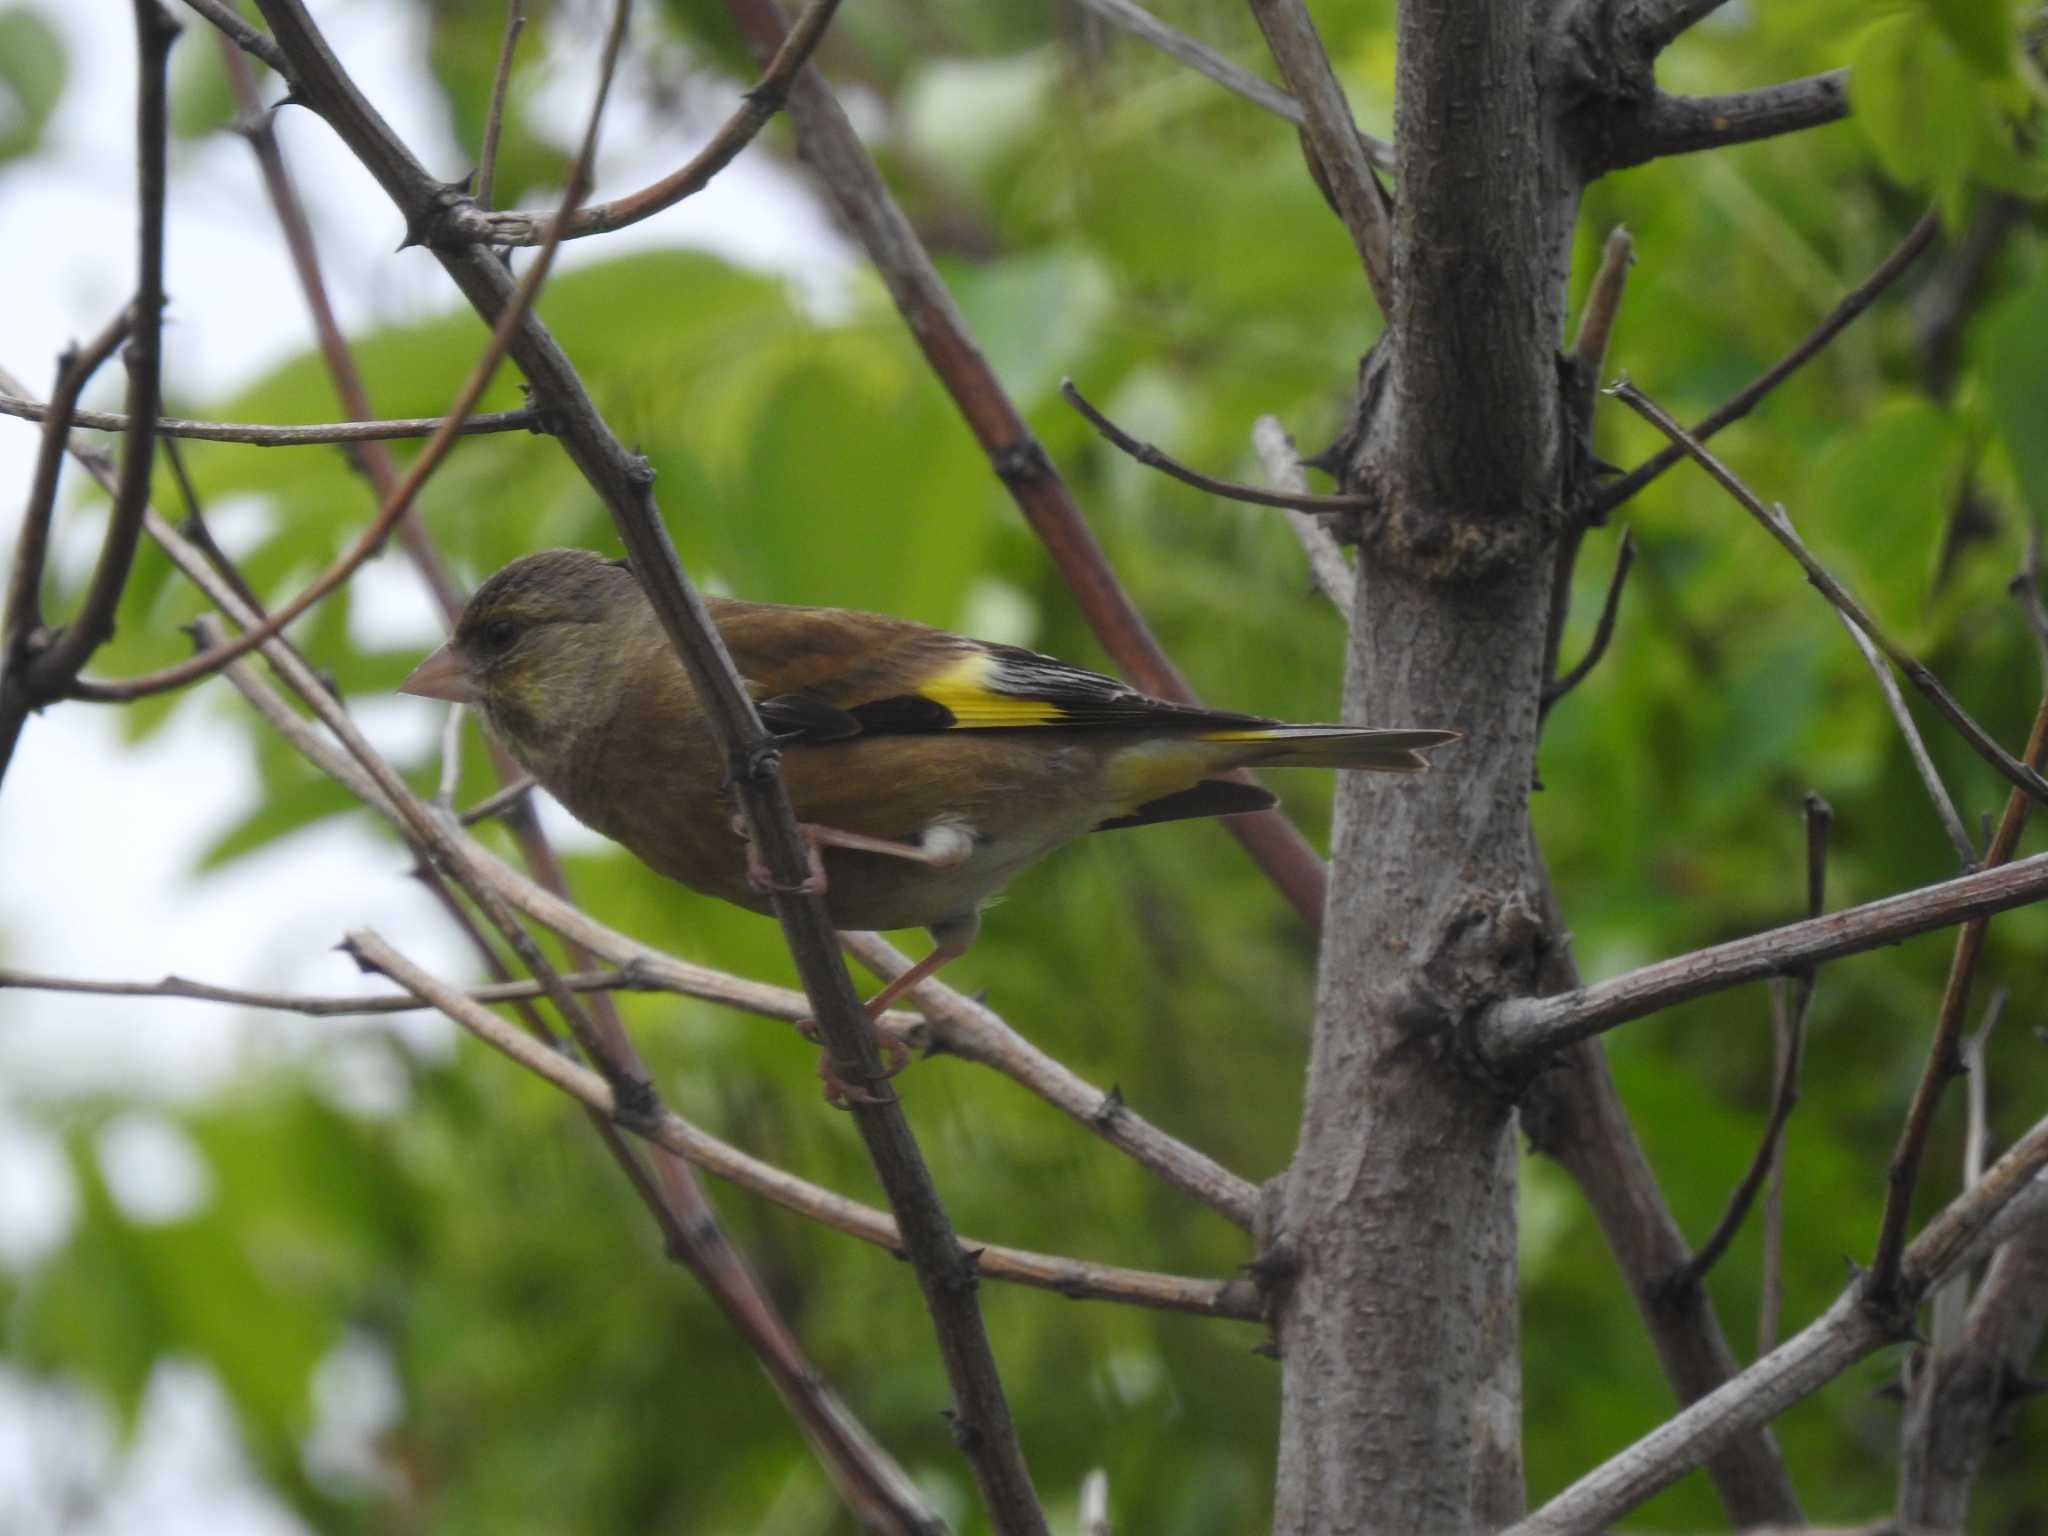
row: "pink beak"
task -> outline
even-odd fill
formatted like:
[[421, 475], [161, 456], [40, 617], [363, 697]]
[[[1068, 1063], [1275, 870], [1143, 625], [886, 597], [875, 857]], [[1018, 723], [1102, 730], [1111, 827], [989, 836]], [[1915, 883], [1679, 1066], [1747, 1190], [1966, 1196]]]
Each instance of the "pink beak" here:
[[441, 646], [419, 664], [400, 685], [397, 692], [465, 704], [474, 704], [480, 696], [469, 675], [466, 661], [451, 642]]

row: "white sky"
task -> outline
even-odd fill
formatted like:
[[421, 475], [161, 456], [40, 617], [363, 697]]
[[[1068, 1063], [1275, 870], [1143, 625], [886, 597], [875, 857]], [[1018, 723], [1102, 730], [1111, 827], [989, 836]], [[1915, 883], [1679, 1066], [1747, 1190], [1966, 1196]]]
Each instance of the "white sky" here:
[[[72, 703], [31, 720], [0, 792], [0, 964], [66, 976], [148, 980], [171, 972], [226, 984], [341, 993], [367, 985], [332, 947], [347, 928], [368, 924], [398, 935], [426, 963], [460, 971], [467, 959], [391, 848], [344, 824], [311, 831], [203, 880], [190, 877], [196, 853], [245, 809], [255, 788], [242, 735], [221, 729], [223, 704], [195, 699], [142, 751], [124, 749], [111, 711]], [[98, 1139], [100, 1165], [134, 1220], [169, 1220], [208, 1197], [205, 1165], [149, 1102], [201, 1094], [241, 1064], [354, 1038], [325, 1061], [331, 1093], [368, 1113], [392, 1110], [392, 1037], [420, 1050], [446, 1049], [445, 1027], [425, 1020], [391, 1028], [249, 1015], [194, 1003], [0, 991], [0, 1265], [28, 1263], [63, 1238], [74, 1198], [55, 1143], [20, 1111], [27, 1101], [107, 1090], [139, 1101]], [[125, 0], [36, 6], [67, 37], [72, 75], [45, 154], [0, 176], [0, 363], [42, 393], [62, 347], [101, 328], [133, 284], [133, 29]], [[12, 1533], [206, 1532], [250, 1536], [300, 1529], [249, 1481], [214, 1382], [189, 1365], [158, 1372], [135, 1447], [117, 1452], [103, 1414], [0, 1363], [0, 1529]], [[174, 147], [168, 259], [167, 395], [181, 404], [220, 396], [310, 343], [310, 328], [245, 145], [227, 135]], [[348, 331], [451, 308], [453, 293], [425, 252], [394, 254], [400, 224], [385, 198], [310, 113], [286, 110], [279, 129], [322, 248], [331, 294]], [[798, 278], [814, 300], [829, 303], [841, 290], [851, 257], [801, 186], [763, 159], [745, 155], [703, 194], [596, 249], [569, 247], [569, 263], [651, 245], [695, 245]], [[345, 62], [394, 127], [437, 173], [459, 175], [471, 159], [445, 137], [420, 72], [419, 7], [377, 0], [315, 6]], [[315, 1475], [370, 1475], [365, 1443], [392, 1406], [389, 1366], [358, 1340], [336, 1353], [315, 1387], [322, 1420], [307, 1454]], [[598, 195], [638, 186], [683, 161], [737, 97], [706, 92], [682, 124], [657, 118], [642, 100], [614, 95]], [[543, 100], [565, 141], [583, 120], [599, 31], [591, 11], [528, 32], [525, 44], [560, 71]], [[38, 440], [33, 426], [0, 418], [0, 563], [8, 559]], [[399, 565], [367, 570], [367, 625], [426, 641], [426, 611]], [[409, 700], [363, 711], [364, 726], [385, 745], [416, 741], [439, 721]], [[61, 520], [59, 559], [89, 561], [96, 529], [74, 512]], [[118, 369], [108, 369], [86, 403], [119, 409]], [[181, 51], [214, 46], [203, 21], [186, 12]]]

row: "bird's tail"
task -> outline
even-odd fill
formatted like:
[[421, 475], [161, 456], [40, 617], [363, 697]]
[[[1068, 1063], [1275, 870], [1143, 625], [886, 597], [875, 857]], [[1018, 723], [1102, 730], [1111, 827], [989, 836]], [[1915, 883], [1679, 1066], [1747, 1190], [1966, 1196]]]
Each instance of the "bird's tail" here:
[[1462, 733], [1454, 730], [1381, 728], [1310, 724], [1254, 727], [1203, 732], [1197, 739], [1231, 748], [1227, 755], [1229, 766], [1311, 767], [1386, 772], [1417, 772], [1429, 766], [1423, 752], [1462, 739]]

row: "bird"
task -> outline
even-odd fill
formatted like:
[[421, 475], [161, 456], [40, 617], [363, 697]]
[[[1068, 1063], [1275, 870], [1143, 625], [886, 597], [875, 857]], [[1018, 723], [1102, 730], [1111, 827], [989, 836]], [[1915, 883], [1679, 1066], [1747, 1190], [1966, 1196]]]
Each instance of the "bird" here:
[[[1303, 724], [1170, 702], [1046, 655], [872, 612], [706, 597], [707, 611], [780, 754], [782, 777], [813, 857], [811, 881], [838, 929], [926, 928], [934, 948], [865, 1004], [871, 1022], [897, 997], [966, 951], [979, 931], [981, 909], [1023, 868], [1086, 834], [1191, 818], [1248, 814], [1276, 804], [1274, 794], [1233, 774], [1234, 769], [1305, 766], [1412, 774], [1427, 767], [1424, 752], [1460, 740], [1458, 730]], [[470, 705], [531, 776], [577, 818], [685, 887], [757, 912], [771, 913], [773, 893], [729, 789], [727, 759], [693, 684], [629, 564], [585, 549], [551, 549], [518, 557], [481, 584], [461, 612], [450, 639], [411, 671], [400, 692]]]

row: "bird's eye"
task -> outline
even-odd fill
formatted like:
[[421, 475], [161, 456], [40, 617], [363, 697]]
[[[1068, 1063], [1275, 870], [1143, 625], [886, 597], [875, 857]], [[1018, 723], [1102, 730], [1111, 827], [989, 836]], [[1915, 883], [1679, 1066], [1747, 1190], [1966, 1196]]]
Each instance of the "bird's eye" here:
[[500, 652], [508, 649], [518, 636], [519, 630], [516, 622], [508, 618], [496, 618], [481, 627], [479, 637], [487, 651]]

